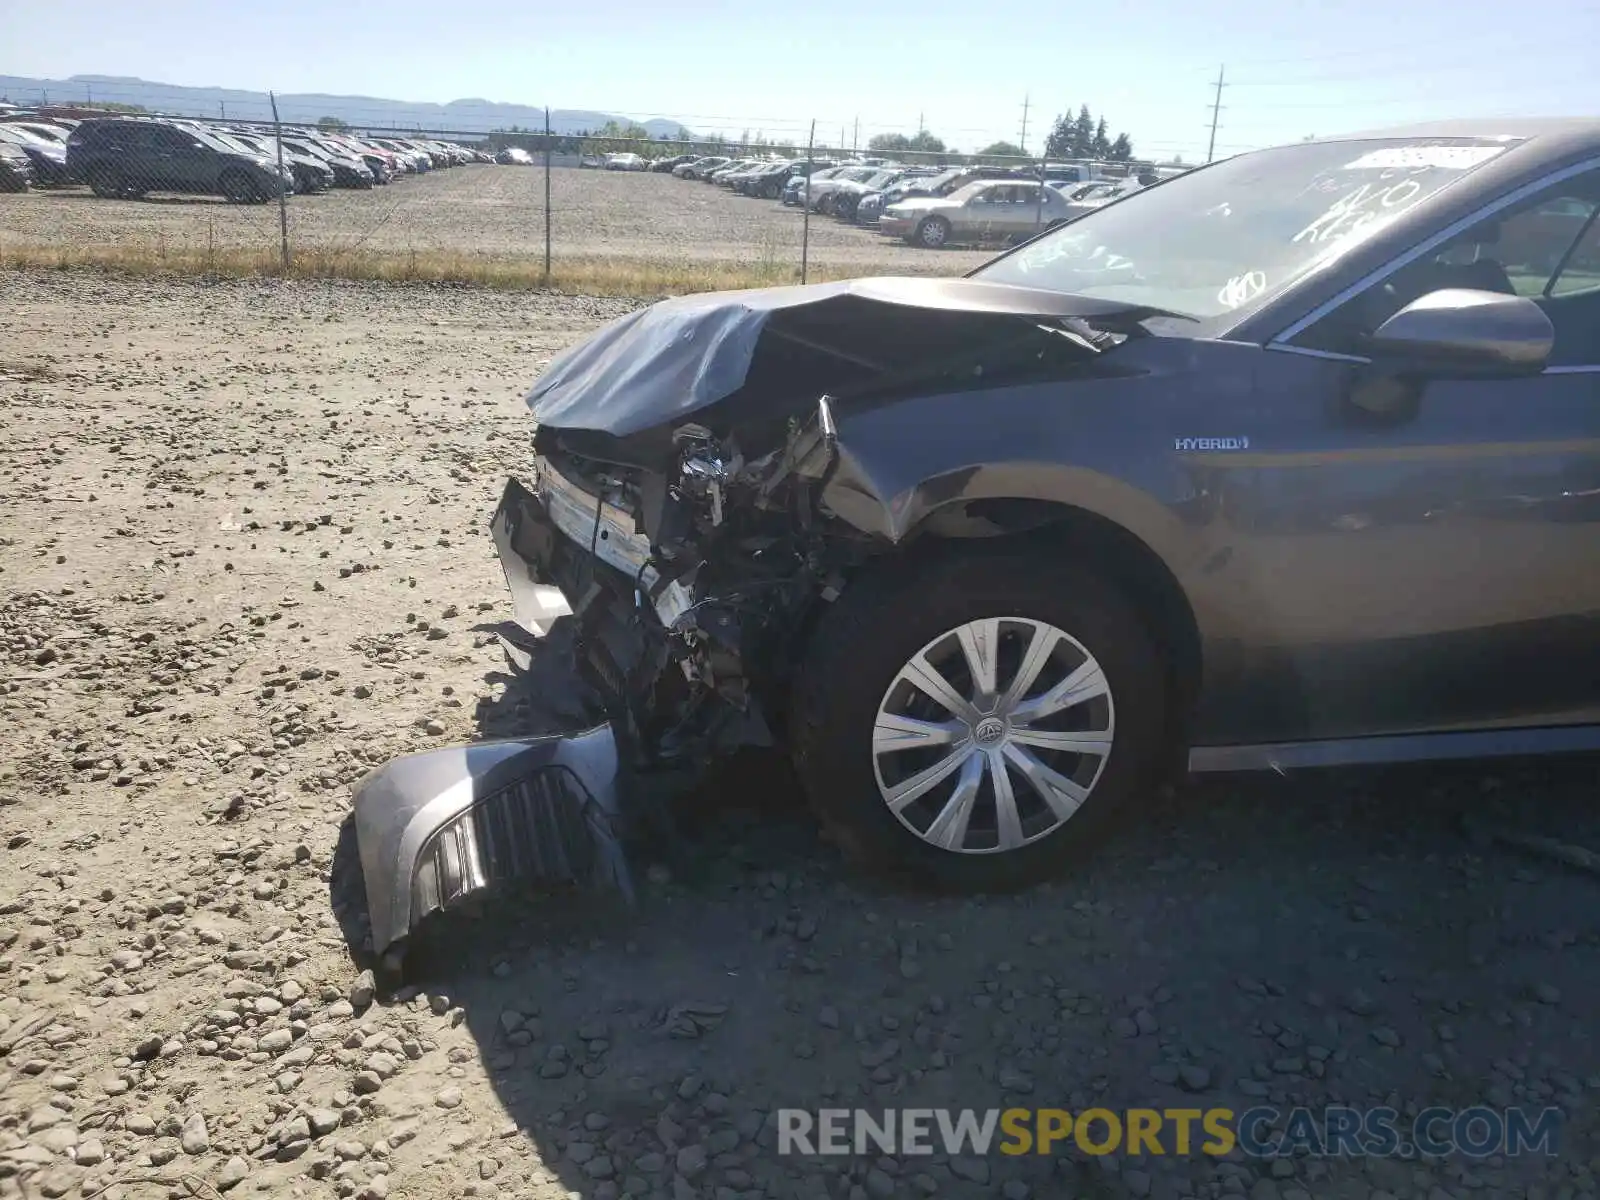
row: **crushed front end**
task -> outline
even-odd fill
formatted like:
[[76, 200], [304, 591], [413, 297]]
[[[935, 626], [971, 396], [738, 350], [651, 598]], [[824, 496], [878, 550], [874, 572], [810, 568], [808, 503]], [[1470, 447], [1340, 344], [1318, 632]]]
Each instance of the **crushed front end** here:
[[[961, 459], [925, 494], [921, 463], [906, 451], [916, 420], [866, 416], [928, 393], [979, 396], [996, 379], [1060, 378], [1080, 372], [1149, 310], [965, 280], [890, 279], [677, 298], [623, 317], [552, 363], [527, 398], [536, 425], [527, 479], [508, 481], [490, 523], [516, 618], [493, 627], [555, 728], [492, 752], [473, 747], [396, 760], [357, 786], [356, 821], [378, 955], [400, 945], [420, 915], [502, 880], [596, 879], [627, 886], [618, 844], [658, 805], [695, 783], [715, 760], [741, 746], [783, 743], [792, 682], [815, 624], [865, 562], [896, 550], [913, 532], [919, 513], [954, 498], [972, 472]], [[986, 536], [999, 528], [970, 513], [942, 526], [945, 536]], [[840, 438], [839, 413], [864, 419], [850, 445]], [[1115, 337], [1077, 318], [1122, 328]]]
[[510, 479], [492, 520], [493, 535], [513, 598], [517, 626], [500, 632], [512, 661], [530, 670], [556, 620], [569, 620], [576, 670], [615, 730], [623, 764], [644, 787], [690, 783], [716, 756], [742, 745], [771, 745], [795, 653], [816, 599], [868, 547], [868, 539], [822, 536], [809, 487], [830, 452], [816, 425], [795, 428], [782, 447], [754, 462], [704, 428], [691, 423], [675, 427], [670, 469], [600, 460], [567, 450], [559, 432], [542, 429], [536, 434], [534, 468], [528, 484]]

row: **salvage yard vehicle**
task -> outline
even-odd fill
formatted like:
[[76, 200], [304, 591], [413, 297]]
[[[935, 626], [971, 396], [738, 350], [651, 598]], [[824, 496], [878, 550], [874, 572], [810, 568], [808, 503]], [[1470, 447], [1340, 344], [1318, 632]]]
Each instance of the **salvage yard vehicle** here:
[[35, 180], [35, 169], [31, 159], [21, 147], [6, 141], [0, 141], [0, 192], [27, 192]]
[[687, 785], [736, 746], [785, 747], [817, 815], [851, 858], [956, 892], [1012, 888], [1057, 872], [1166, 781], [1200, 773], [1600, 749], [1600, 121], [1503, 120], [1408, 128], [1245, 153], [1123, 198], [957, 278], [888, 278], [681, 297], [623, 316], [552, 362], [527, 396], [534, 426], [527, 482], [509, 481], [490, 523], [516, 614], [498, 630], [514, 663], [569, 707], [560, 733], [422, 754], [390, 762], [357, 785], [354, 816], [379, 953], [397, 954], [427, 911], [506, 879], [619, 878], [645, 796]]
[[32, 161], [34, 182], [42, 186], [61, 185], [77, 181], [67, 166], [65, 145], [42, 136], [18, 124], [0, 123], [0, 140], [21, 150]]
[[[296, 193], [309, 194], [325, 192], [334, 187], [335, 177], [333, 169], [328, 163], [304, 150], [297, 150], [284, 142], [281, 148], [281, 161], [293, 174]], [[245, 152], [259, 155], [269, 161], [279, 161], [280, 149], [279, 140], [269, 135], [252, 134], [229, 130], [211, 129], [212, 135], [231, 147], [235, 147]]]
[[877, 222], [879, 232], [932, 250], [958, 242], [995, 242], [1027, 237], [1065, 222], [1069, 216], [1069, 206], [1059, 192], [1038, 182], [978, 181], [944, 197], [924, 196], [907, 198], [885, 209]]
[[274, 160], [223, 141], [200, 125], [140, 118], [86, 120], [74, 129], [67, 142], [66, 163], [73, 176], [85, 180], [97, 196], [134, 200], [152, 191], [219, 195], [235, 203], [260, 203], [294, 190], [294, 177], [287, 164], [280, 169]]
[[344, 188], [369, 189], [379, 182], [388, 182], [386, 169], [380, 171], [366, 161], [337, 145], [304, 134], [294, 137], [286, 136], [282, 139], [285, 149], [299, 155], [315, 159], [331, 170], [333, 186]]

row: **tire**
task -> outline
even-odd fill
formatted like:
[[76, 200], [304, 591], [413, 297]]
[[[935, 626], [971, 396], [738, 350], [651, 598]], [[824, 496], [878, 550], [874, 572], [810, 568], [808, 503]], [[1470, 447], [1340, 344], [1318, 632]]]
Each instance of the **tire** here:
[[[896, 874], [937, 891], [965, 893], [1015, 890], [1052, 875], [1103, 837], [1112, 816], [1130, 808], [1158, 785], [1168, 752], [1167, 675], [1155, 641], [1126, 597], [1083, 564], [1055, 561], [1010, 546], [943, 552], [908, 568], [904, 561], [854, 583], [820, 619], [793, 691], [789, 739], [798, 774], [817, 817], [848, 856], [869, 868]], [[967, 653], [954, 632], [970, 622], [994, 621], [997, 699], [980, 703], [973, 721], [958, 721], [901, 674], [918, 655], [949, 672], [945, 683], [961, 693]], [[1062, 821], [1016, 769], [1003, 770], [1017, 800], [1015, 848], [1003, 848], [992, 771], [996, 761], [1016, 766], [1015, 753], [1032, 772], [1041, 764], [1088, 792], [1056, 791], [1056, 804], [1070, 813]], [[919, 714], [924, 721], [944, 716], [961, 739], [952, 751], [873, 740], [881, 720]], [[1031, 639], [1042, 635], [1058, 648], [1007, 721], [976, 717], [988, 708], [1006, 712], [1004, 692]], [[1019, 714], [1074, 669], [1089, 671], [1097, 663], [1106, 689], [1027, 723]], [[977, 788], [955, 850], [926, 839], [954, 809], [948, 802], [975, 767]], [[884, 794], [949, 756], [964, 761], [896, 815]], [[1084, 737], [1104, 729], [1110, 752], [1082, 753], [1041, 747], [1036, 738], [1069, 735], [1074, 728]]]
[[947, 244], [951, 230], [948, 220], [940, 216], [935, 215], [924, 218], [916, 227], [908, 241], [928, 249], [939, 249]]
[[122, 173], [117, 168], [108, 166], [96, 166], [89, 169], [87, 180], [94, 195], [110, 199], [125, 198], [126, 186]]
[[223, 174], [219, 181], [220, 192], [228, 202], [238, 204], [258, 203], [266, 198], [251, 180], [240, 171], [228, 171]]

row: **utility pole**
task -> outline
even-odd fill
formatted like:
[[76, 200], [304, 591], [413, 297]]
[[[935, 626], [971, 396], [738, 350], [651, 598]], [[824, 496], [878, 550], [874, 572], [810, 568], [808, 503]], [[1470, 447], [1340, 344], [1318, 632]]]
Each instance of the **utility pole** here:
[[851, 144], [852, 156], [858, 152], [859, 142], [859, 116], [854, 119]]
[[224, 101], [219, 101], [219, 107], [220, 117], [222, 120], [226, 120], [226, 109]]
[[1024, 102], [1022, 108], [1022, 115], [1021, 130], [1019, 138], [1019, 148], [1026, 152], [1026, 143], [1030, 102], [1030, 97], [1025, 93]]
[[1217, 131], [1222, 107], [1220, 103], [1222, 92], [1225, 85], [1225, 63], [1219, 67], [1219, 74], [1215, 84], [1215, 99], [1211, 106], [1212, 116], [1210, 127], [1210, 133], [1206, 163], [1212, 163], [1214, 156]]
[[918, 135], [922, 134], [925, 130], [924, 123], [924, 114], [919, 111]]

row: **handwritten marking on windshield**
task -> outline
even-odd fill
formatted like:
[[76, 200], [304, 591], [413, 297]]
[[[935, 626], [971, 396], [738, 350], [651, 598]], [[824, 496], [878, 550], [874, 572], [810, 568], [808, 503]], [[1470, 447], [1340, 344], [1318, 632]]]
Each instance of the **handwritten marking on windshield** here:
[[1478, 166], [1504, 152], [1505, 146], [1435, 146], [1392, 147], [1371, 151], [1346, 165], [1345, 170], [1374, 169], [1423, 169], [1432, 168], [1464, 170]]
[[1237, 308], [1262, 294], [1266, 287], [1266, 275], [1257, 269], [1231, 278], [1217, 294], [1218, 303], [1231, 310]]
[[1415, 201], [1422, 191], [1422, 185], [1415, 180], [1406, 179], [1385, 187], [1363, 184], [1344, 195], [1294, 237], [1291, 242], [1317, 244], [1350, 236], [1376, 221], [1386, 211], [1398, 210]]

